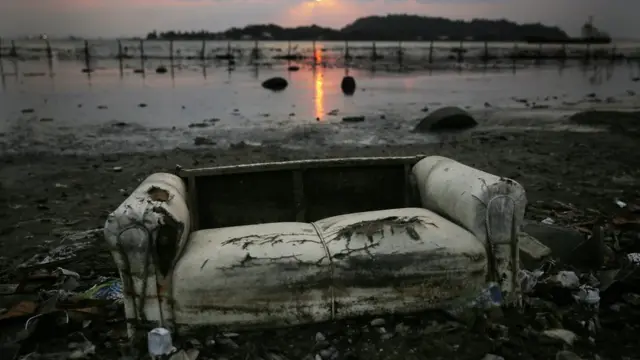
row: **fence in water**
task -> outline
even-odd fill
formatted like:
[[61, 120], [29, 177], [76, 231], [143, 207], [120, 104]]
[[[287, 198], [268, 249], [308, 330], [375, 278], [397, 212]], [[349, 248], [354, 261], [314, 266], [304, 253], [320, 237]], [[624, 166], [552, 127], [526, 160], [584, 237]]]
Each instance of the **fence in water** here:
[[0, 39], [0, 56], [30, 59], [54, 58], [62, 60], [123, 59], [178, 59], [201, 60], [215, 59], [220, 60], [258, 59], [288, 60], [297, 61], [324, 58], [343, 61], [366, 60], [374, 61], [389, 60], [399, 61], [408, 60], [418, 60], [430, 62], [445, 61], [485, 61], [501, 59], [551, 60], [628, 59], [640, 59], [640, 44], [631, 43], [609, 44], [541, 44], [494, 42], [476, 42], [418, 41], [404, 42], [294, 41], [252, 41], [244, 40], [230, 41], [208, 40], [25, 40], [4, 40]]

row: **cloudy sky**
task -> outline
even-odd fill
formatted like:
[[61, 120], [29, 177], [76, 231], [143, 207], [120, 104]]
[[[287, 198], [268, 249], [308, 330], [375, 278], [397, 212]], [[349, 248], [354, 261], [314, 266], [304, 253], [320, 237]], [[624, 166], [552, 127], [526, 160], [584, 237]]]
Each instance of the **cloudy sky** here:
[[520, 22], [540, 22], [551, 25], [558, 25], [573, 35], [578, 35], [580, 27], [589, 15], [594, 15], [596, 25], [617, 38], [640, 38], [640, 21], [636, 21], [640, 8], [640, 0], [321, 0], [317, 1], [307, 0], [0, 0], [0, 37], [12, 37], [46, 33], [52, 36], [66, 36], [70, 35], [96, 37], [141, 36], [152, 30], [205, 30], [218, 31], [234, 26], [242, 26], [252, 23], [275, 23], [286, 26], [314, 24], [335, 27], [341, 27], [362, 16], [393, 13], [406, 13], [462, 19], [483, 18], [505, 18]]

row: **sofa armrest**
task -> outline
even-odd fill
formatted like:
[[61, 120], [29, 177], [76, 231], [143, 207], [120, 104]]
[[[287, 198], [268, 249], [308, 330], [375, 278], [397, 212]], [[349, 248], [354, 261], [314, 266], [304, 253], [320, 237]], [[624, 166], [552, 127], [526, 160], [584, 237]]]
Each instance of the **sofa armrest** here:
[[487, 248], [493, 275], [490, 280], [498, 282], [503, 291], [507, 304], [519, 301], [519, 284], [517, 280], [517, 274], [519, 270], [519, 253], [517, 233], [523, 221], [526, 204], [525, 188], [513, 180], [496, 176], [465, 165], [448, 158], [437, 156], [430, 156], [420, 161], [413, 167], [412, 172], [424, 207], [437, 212], [463, 227], [475, 235]]
[[170, 291], [170, 274], [178, 258], [188, 239], [190, 227], [190, 216], [186, 200], [187, 196], [185, 183], [178, 177], [167, 173], [156, 173], [146, 178], [120, 206], [109, 215], [105, 225], [104, 234], [123, 282], [123, 289], [125, 301], [125, 313], [128, 320], [145, 319], [158, 319], [167, 320], [170, 314], [163, 310], [163, 303], [160, 299], [165, 291]]

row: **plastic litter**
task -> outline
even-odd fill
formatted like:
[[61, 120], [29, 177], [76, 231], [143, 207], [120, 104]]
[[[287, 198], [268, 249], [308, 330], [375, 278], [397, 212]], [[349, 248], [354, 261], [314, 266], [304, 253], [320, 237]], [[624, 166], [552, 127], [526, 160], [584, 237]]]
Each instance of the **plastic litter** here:
[[484, 309], [488, 309], [492, 308], [499, 307], [503, 304], [503, 299], [501, 290], [498, 284], [491, 282], [478, 294], [472, 300], [465, 303], [461, 306], [455, 307], [449, 310], [448, 312], [453, 315], [456, 316], [462, 313], [467, 309], [473, 308]]
[[554, 220], [548, 217], [541, 221], [542, 224], [550, 225], [552, 225], [556, 222]]
[[112, 279], [96, 285], [91, 288], [83, 293], [81, 297], [86, 298], [100, 300], [106, 300], [123, 301], [123, 295], [122, 284], [120, 279]]
[[168, 355], [173, 352], [175, 348], [173, 347], [171, 334], [169, 330], [165, 328], [153, 328], [148, 334], [148, 348], [149, 354], [153, 357], [164, 356]]
[[549, 280], [557, 283], [564, 288], [571, 289], [578, 288], [580, 285], [580, 280], [578, 276], [572, 271], [560, 271], [553, 277]]
[[522, 293], [531, 293], [534, 289], [538, 282], [540, 277], [545, 273], [541, 270], [530, 271], [524, 269], [519, 271], [518, 276], [518, 280], [520, 284]]
[[600, 300], [599, 289], [593, 287], [588, 285], [582, 285], [574, 296], [577, 301], [586, 305], [597, 307], [599, 306]]

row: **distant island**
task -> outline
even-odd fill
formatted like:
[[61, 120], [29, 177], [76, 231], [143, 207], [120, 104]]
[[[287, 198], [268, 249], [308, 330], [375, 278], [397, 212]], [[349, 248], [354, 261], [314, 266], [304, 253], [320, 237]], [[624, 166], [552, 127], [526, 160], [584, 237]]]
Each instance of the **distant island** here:
[[397, 14], [384, 16], [371, 16], [360, 18], [341, 29], [334, 29], [315, 25], [290, 28], [282, 27], [274, 24], [258, 25], [249, 25], [243, 28], [234, 27], [223, 32], [193, 31], [189, 32], [173, 31], [160, 32], [154, 31], [147, 35], [147, 39], [188, 40], [291, 40], [295, 41], [312, 40], [388, 41], [442, 40], [457, 41], [523, 41], [533, 36], [558, 41], [568, 40], [569, 36], [564, 31], [558, 27], [547, 26], [539, 23], [519, 24], [505, 19], [499, 20], [475, 19], [470, 21], [454, 20], [437, 17], [429, 17], [414, 15]]

